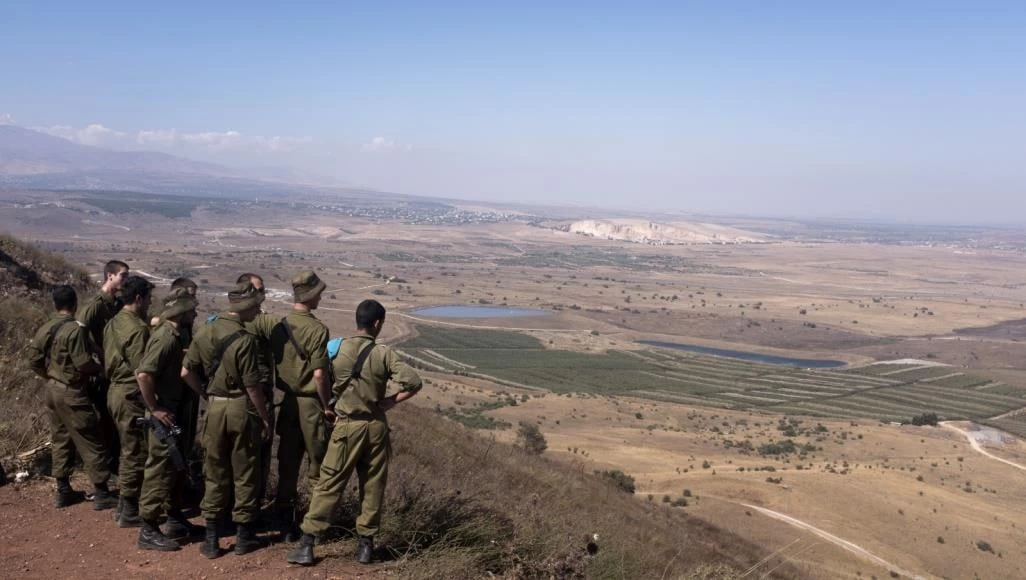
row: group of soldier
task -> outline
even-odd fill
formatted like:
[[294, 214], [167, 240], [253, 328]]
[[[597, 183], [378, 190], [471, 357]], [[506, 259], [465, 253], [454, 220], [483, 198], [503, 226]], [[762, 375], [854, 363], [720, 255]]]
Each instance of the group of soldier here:
[[[56, 504], [59, 509], [82, 499], [70, 484], [76, 450], [94, 486], [93, 507], [97, 510], [113, 509], [117, 527], [139, 527], [138, 548], [173, 552], [190, 539], [200, 540], [200, 552], [209, 559], [221, 556], [220, 537], [228, 514], [235, 530], [234, 553], [244, 555], [265, 545], [256, 528], [269, 474], [273, 437], [277, 433], [278, 482], [273, 506], [274, 520], [287, 542], [299, 542], [287, 553], [289, 563], [313, 565], [315, 539], [329, 529], [333, 510], [354, 469], [358, 476], [362, 510], [355, 524], [359, 540], [356, 557], [363, 564], [371, 561], [380, 521], [391, 450], [386, 411], [420, 391], [422, 379], [389, 348], [376, 342], [387, 313], [379, 302], [365, 299], [356, 309], [357, 331], [329, 355], [330, 329], [314, 315], [326, 286], [312, 270], [292, 277], [294, 305], [282, 319], [261, 311], [266, 292], [261, 276], [243, 273], [227, 296], [229, 307], [194, 326], [197, 315], [197, 284], [186, 278], [175, 279], [156, 310], [151, 306], [155, 286], [142, 276], [130, 275], [128, 264], [113, 260], [105, 265], [101, 290], [80, 310], [73, 286], [57, 286], [52, 293], [56, 314], [37, 331], [28, 350], [28, 365], [47, 382], [46, 403], [51, 417], [53, 474], [57, 482]], [[187, 458], [200, 432], [204, 483], [199, 508], [206, 525], [195, 525], [184, 516]], [[300, 469], [304, 452], [308, 458], [309, 508], [299, 526], [295, 514]], [[116, 465], [117, 495], [107, 486]], [[385, 396], [389, 380], [400, 386], [397, 394]], [[201, 401], [206, 401], [202, 429], [199, 425]]]

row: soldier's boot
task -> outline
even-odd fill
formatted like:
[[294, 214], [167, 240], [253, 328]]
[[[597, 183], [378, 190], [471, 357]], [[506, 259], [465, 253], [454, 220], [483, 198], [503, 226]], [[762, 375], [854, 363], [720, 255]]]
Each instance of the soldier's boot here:
[[119, 499], [110, 492], [106, 483], [103, 483], [95, 485], [93, 499], [93, 510], [100, 511], [114, 508], [119, 504]]
[[118, 498], [118, 502], [116, 506], [113, 511], [113, 517], [115, 522], [119, 522], [124, 505], [124, 498], [119, 496]]
[[254, 529], [250, 524], [236, 523], [236, 541], [234, 551], [236, 555], [244, 555], [262, 548], [266, 545], [264, 541], [256, 536]]
[[69, 506], [84, 500], [84, 494], [73, 489], [69, 478], [57, 478], [56, 507], [61, 508]]
[[173, 540], [197, 539], [204, 538], [205, 528], [191, 523], [180, 510], [171, 510], [168, 514], [168, 519], [165, 526], [164, 535]]
[[313, 547], [315, 543], [315, 537], [311, 534], [303, 533], [299, 540], [299, 544], [288, 552], [286, 558], [288, 563], [297, 564], [306, 566], [313, 565], [315, 562]]
[[220, 556], [220, 552], [218, 531], [216, 519], [206, 519], [205, 534], [204, 540], [200, 547], [200, 553], [207, 558], [212, 559], [216, 558]]
[[143, 520], [141, 526], [139, 537], [137, 541], [137, 548], [145, 550], [168, 551], [176, 551], [180, 550], [179, 544], [174, 540], [169, 538], [162, 533], [156, 520]]
[[365, 537], [361, 536], [359, 542], [356, 553], [356, 560], [362, 564], [367, 564], [371, 563], [374, 546], [372, 537]]
[[139, 527], [143, 524], [139, 514], [139, 498], [134, 498], [124, 497], [121, 514], [117, 524], [119, 528], [130, 528]]

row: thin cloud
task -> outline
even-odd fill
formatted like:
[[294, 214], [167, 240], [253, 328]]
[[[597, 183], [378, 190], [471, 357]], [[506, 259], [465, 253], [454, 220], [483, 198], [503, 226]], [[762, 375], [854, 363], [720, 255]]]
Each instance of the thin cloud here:
[[412, 145], [408, 144], [402, 144], [384, 137], [375, 137], [369, 142], [362, 145], [361, 151], [371, 153], [387, 153], [395, 151], [412, 151]]
[[7, 125], [11, 125], [15, 124], [14, 117], [9, 113], [0, 113], [0, 126]]
[[275, 136], [249, 135], [233, 130], [223, 131], [183, 132], [173, 129], [140, 130], [133, 132], [116, 131], [101, 124], [91, 124], [80, 128], [64, 125], [33, 128], [36, 130], [81, 144], [119, 149], [137, 149], [150, 148], [173, 149], [194, 149], [213, 151], [251, 151], [284, 152], [291, 151], [297, 147], [314, 142], [311, 137]]

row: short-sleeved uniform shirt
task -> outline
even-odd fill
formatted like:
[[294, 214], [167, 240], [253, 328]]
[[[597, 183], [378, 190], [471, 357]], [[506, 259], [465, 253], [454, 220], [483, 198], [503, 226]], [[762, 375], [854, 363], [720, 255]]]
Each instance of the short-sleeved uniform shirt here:
[[245, 324], [246, 329], [256, 336], [261, 354], [261, 363], [267, 365], [264, 371], [269, 387], [275, 380], [274, 359], [271, 349], [271, 336], [275, 328], [280, 320], [274, 316], [265, 313], [261, 313], [252, 321]]
[[[368, 337], [358, 335], [344, 340], [333, 363], [334, 379], [333, 389], [338, 399], [335, 410], [342, 415], [371, 414], [384, 421], [385, 415], [376, 404], [386, 396], [387, 385], [390, 380], [398, 383], [401, 392], [410, 391], [418, 391], [422, 386], [422, 378], [388, 346], [375, 343]], [[372, 349], [365, 361], [359, 378], [350, 380], [353, 367], [361, 351], [371, 345]], [[344, 387], [340, 395], [338, 391]]]
[[[28, 347], [26, 356], [30, 367], [36, 370], [43, 370], [47, 376], [67, 385], [77, 387], [83, 385], [89, 376], [80, 371], [93, 361], [87, 329], [80, 323], [76, 322], [71, 315], [58, 313], [51, 317], [37, 332]], [[50, 345], [49, 360], [44, 350], [51, 331], [55, 324], [59, 326]]]
[[113, 319], [120, 310], [122, 305], [114, 296], [105, 294], [101, 291], [92, 297], [78, 312], [77, 320], [85, 325], [90, 338], [97, 349], [104, 349], [104, 330], [109, 321]]
[[176, 406], [182, 399], [186, 386], [181, 377], [181, 370], [187, 344], [185, 334], [179, 331], [174, 325], [165, 322], [159, 325], [153, 332], [148, 342], [143, 356], [136, 371], [149, 374], [154, 378], [157, 396], [162, 405], [169, 407]]
[[139, 363], [142, 359], [150, 333], [150, 328], [147, 321], [134, 312], [123, 309], [109, 322], [104, 330], [103, 341], [105, 368], [108, 379], [112, 385], [136, 385], [135, 373]]
[[[329, 363], [326, 348], [329, 337], [329, 329], [309, 311], [293, 310], [286, 316], [284, 322], [280, 320], [271, 333], [270, 342], [276, 368], [278, 387], [288, 393], [307, 396], [316, 395], [315, 370], [320, 369], [327, 371]], [[296, 341], [305, 353], [305, 359], [289, 338], [285, 325], [286, 321]]]
[[[211, 323], [200, 326], [185, 356], [184, 364], [190, 371], [207, 378], [207, 394], [226, 397], [244, 394], [246, 387], [261, 384], [267, 381], [266, 366], [262, 364], [260, 351], [256, 337], [248, 331], [237, 318], [226, 313], [221, 313]], [[228, 338], [236, 333], [240, 335], [224, 350], [219, 366], [212, 376], [208, 376], [218, 349]]]

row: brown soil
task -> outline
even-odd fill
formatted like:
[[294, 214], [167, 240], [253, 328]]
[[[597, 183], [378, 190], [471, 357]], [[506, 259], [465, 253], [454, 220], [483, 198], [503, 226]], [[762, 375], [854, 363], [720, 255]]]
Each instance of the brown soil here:
[[[198, 544], [185, 545], [181, 551], [171, 553], [139, 550], [136, 546], [139, 529], [118, 529], [111, 519], [111, 511], [93, 512], [91, 502], [86, 502], [58, 510], [53, 507], [54, 489], [51, 480], [37, 480], [19, 484], [12, 484], [0, 489], [0, 575], [10, 578], [175, 578], [229, 578], [238, 577], [261, 578], [372, 578], [382, 576], [389, 564], [358, 565], [350, 560], [356, 542], [348, 541], [317, 548], [317, 557], [325, 558], [315, 567], [303, 568], [287, 564], [284, 559], [289, 544], [279, 543], [245, 556], [236, 556], [230, 552], [215, 560], [208, 560], [199, 554]], [[233, 545], [234, 537], [221, 539], [221, 546], [226, 549]], [[85, 481], [75, 481], [75, 489], [85, 489]]]

